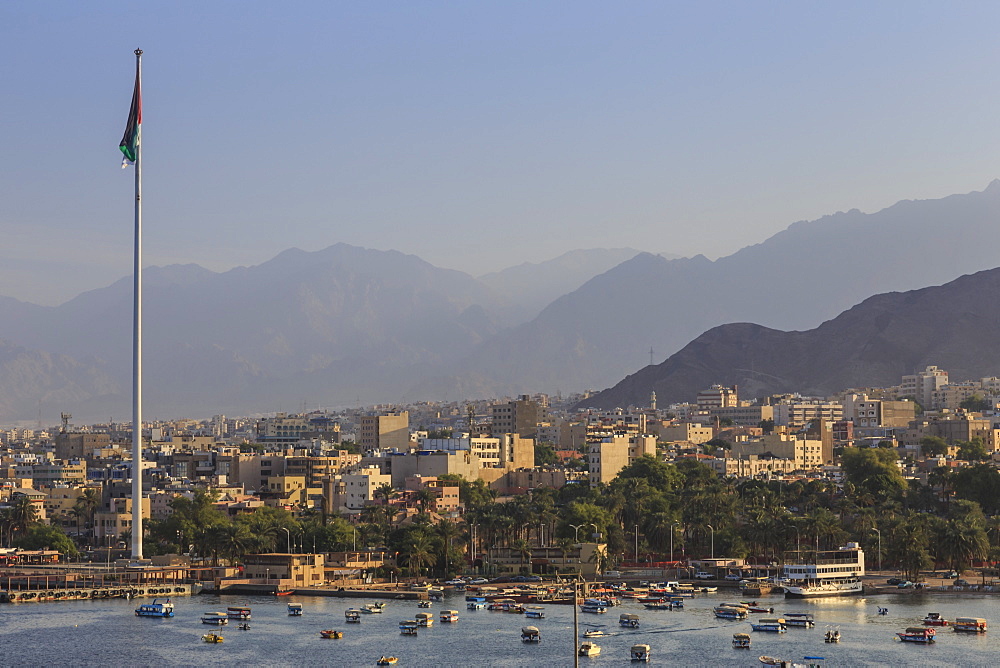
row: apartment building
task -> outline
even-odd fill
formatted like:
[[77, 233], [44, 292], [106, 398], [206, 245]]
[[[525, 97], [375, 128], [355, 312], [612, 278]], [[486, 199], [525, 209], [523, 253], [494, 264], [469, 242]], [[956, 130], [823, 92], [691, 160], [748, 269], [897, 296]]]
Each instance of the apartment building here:
[[640, 436], [614, 436], [590, 444], [588, 450], [589, 481], [592, 487], [602, 483], [607, 483], [614, 479], [622, 469], [636, 459], [644, 455], [656, 456], [656, 438], [650, 434]]
[[401, 452], [408, 450], [410, 441], [409, 428], [409, 411], [397, 411], [395, 412], [379, 413], [375, 412], [364, 415], [359, 418], [357, 429], [358, 445], [367, 450], [389, 449]]

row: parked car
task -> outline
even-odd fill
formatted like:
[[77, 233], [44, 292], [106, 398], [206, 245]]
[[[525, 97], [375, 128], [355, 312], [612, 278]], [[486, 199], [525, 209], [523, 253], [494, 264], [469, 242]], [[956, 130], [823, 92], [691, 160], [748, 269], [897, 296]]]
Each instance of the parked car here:
[[726, 574], [724, 579], [728, 581], [739, 581], [742, 579], [742, 575], [736, 574], [728, 573], [730, 574]]
[[915, 585], [912, 582], [908, 581], [903, 581], [896, 586], [901, 589], [907, 588], [911, 588]]
[[525, 579], [526, 582], [537, 583], [542, 582], [542, 578], [541, 577], [536, 575], [531, 575], [533, 576], [527, 576], [526, 581]]
[[888, 585], [898, 585], [904, 582], [901, 578], [893, 577], [895, 578], [890, 578], [886, 581]]
[[715, 576], [707, 572], [700, 571], [695, 573], [695, 579], [701, 579], [703, 580], [714, 579]]
[[955, 586], [959, 586], [966, 587], [970, 586], [970, 584], [967, 580], [963, 579], [957, 579], [954, 583]]
[[487, 578], [478, 577], [470, 580], [469, 584], [476, 585], [482, 585], [490, 583]]

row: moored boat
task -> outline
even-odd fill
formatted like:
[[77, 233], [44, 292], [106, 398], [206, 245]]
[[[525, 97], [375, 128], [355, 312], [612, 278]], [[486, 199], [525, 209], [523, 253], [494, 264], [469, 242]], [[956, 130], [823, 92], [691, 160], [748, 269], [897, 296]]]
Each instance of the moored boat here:
[[442, 610], [439, 614], [439, 620], [443, 623], [454, 623], [459, 621], [459, 616], [458, 611], [454, 610]]
[[415, 614], [416, 620], [419, 626], [424, 627], [429, 627], [433, 626], [433, 613], [422, 613], [424, 612]]
[[544, 609], [539, 606], [530, 606], [526, 608], [524, 613], [526, 618], [540, 619], [545, 618]]
[[935, 642], [935, 632], [933, 628], [917, 627], [908, 627], [905, 631], [896, 634], [900, 641], [905, 642], [910, 642], [927, 644]]
[[383, 655], [376, 661], [376, 665], [393, 665], [397, 663], [399, 659], [396, 657], [387, 657]]
[[753, 613], [774, 614], [774, 607], [765, 607], [760, 605], [755, 601], [753, 602], [741, 602], [741, 604], [748, 608], [748, 612]]
[[968, 617], [956, 617], [952, 625], [953, 630], [957, 632], [978, 633], [985, 633], [987, 630], [987, 623], [985, 619]]
[[321, 630], [319, 635], [323, 638], [328, 639], [341, 639], [343, 636], [343, 632], [336, 630], [329, 629], [327, 630]]
[[737, 633], [733, 635], [732, 645], [735, 649], [749, 649], [751, 646], [751, 638], [749, 634], [745, 633]]
[[745, 607], [728, 604], [723, 604], [714, 608], [713, 611], [716, 617], [723, 619], [739, 620], [748, 618], [748, 612]]
[[789, 583], [784, 584], [785, 596], [789, 598], [806, 598], [841, 595], [856, 595], [863, 592], [861, 577], [865, 575], [865, 561], [864, 552], [857, 543], [852, 542], [836, 550], [818, 551], [812, 563], [798, 564], [785, 564], [783, 574]]
[[942, 617], [940, 613], [929, 612], [922, 621], [923, 624], [927, 626], [946, 626], [950, 623], [946, 619]]
[[762, 665], [771, 666], [784, 666], [788, 663], [781, 659], [764, 655], [759, 656], [759, 661]]
[[540, 633], [537, 627], [533, 626], [522, 627], [521, 638], [522, 642], [529, 643], [537, 643], [541, 641]]
[[202, 640], [207, 643], [218, 644], [216, 643], [221, 643], [224, 641], [224, 637], [217, 633], [212, 632], [202, 636]]
[[251, 618], [251, 608], [247, 607], [238, 607], [232, 606], [227, 608], [227, 616], [232, 619], [245, 620]]
[[202, 614], [201, 621], [203, 624], [218, 625], [224, 625], [228, 624], [228, 617], [225, 612], [207, 612]]
[[627, 628], [638, 628], [640, 624], [638, 615], [630, 613], [625, 613], [620, 615], [619, 622], [619, 626]]
[[607, 608], [603, 606], [588, 604], [584, 604], [580, 606], [580, 612], [588, 613], [603, 614], [607, 612]]
[[475, 610], [484, 609], [487, 604], [486, 597], [468, 596], [466, 597], [467, 605], [467, 609], [471, 610]]
[[605, 635], [604, 631], [599, 629], [595, 629], [591, 630], [585, 631], [583, 635], [585, 638], [600, 637]]
[[838, 626], [838, 628], [832, 628], [827, 630], [825, 636], [824, 641], [827, 643], [838, 643], [841, 639], [841, 635], [840, 631]]
[[783, 618], [761, 618], [751, 623], [751, 627], [753, 631], [762, 632], [775, 632], [780, 633], [786, 631], [786, 620]]
[[651, 657], [650, 646], [646, 644], [635, 644], [630, 649], [630, 659], [634, 662], [649, 662]]
[[417, 636], [418, 622], [415, 620], [404, 620], [399, 623], [399, 626], [401, 635], [413, 636]]
[[430, 608], [432, 603], [428, 600], [421, 600], [420, 602], [419, 600], [417, 607], [420, 608]]
[[590, 641], [588, 641], [581, 644], [578, 650], [578, 654], [581, 656], [598, 656], [601, 651], [601, 647], [595, 643]]
[[303, 607], [301, 603], [288, 603], [287, 606], [288, 616], [301, 616], [303, 612]]
[[784, 616], [786, 625], [790, 626], [806, 628], [811, 628], [815, 626], [814, 616], [810, 613], [786, 613]]
[[174, 607], [169, 598], [165, 600], [158, 599], [154, 599], [152, 603], [144, 604], [135, 609], [136, 616], [157, 617], [174, 617]]
[[349, 623], [359, 623], [361, 620], [361, 614], [359, 610], [352, 608], [345, 611], [345, 621]]

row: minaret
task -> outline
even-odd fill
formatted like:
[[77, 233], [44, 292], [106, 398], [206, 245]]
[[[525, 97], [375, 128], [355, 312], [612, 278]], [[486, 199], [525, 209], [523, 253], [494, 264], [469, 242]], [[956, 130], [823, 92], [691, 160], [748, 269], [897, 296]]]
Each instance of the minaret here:
[[656, 394], [653, 390], [650, 395], [650, 402], [649, 407], [652, 412], [657, 410], [656, 398]]

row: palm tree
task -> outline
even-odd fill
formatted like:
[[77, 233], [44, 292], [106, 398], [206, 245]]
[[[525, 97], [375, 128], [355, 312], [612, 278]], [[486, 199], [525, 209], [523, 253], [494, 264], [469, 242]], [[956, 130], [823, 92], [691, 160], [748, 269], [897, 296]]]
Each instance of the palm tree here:
[[20, 496], [11, 504], [9, 518], [9, 529], [12, 537], [14, 533], [26, 533], [29, 527], [36, 521], [37, 515], [36, 507], [29, 497], [25, 496]]
[[448, 557], [453, 539], [459, 535], [459, 530], [455, 523], [446, 519], [440, 522], [436, 528], [436, 532], [442, 543], [442, 563], [447, 572], [449, 569]]
[[433, 563], [434, 557], [430, 540], [426, 535], [420, 534], [411, 541], [405, 554], [408, 567], [418, 575], [419, 575], [422, 569]]
[[514, 541], [512, 549], [518, 553], [521, 559], [521, 569], [524, 570], [526, 563], [531, 558], [532, 550], [530, 544], [527, 540], [522, 538]]

